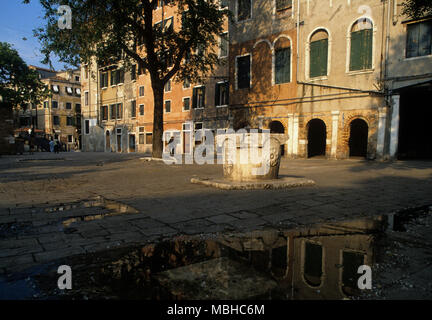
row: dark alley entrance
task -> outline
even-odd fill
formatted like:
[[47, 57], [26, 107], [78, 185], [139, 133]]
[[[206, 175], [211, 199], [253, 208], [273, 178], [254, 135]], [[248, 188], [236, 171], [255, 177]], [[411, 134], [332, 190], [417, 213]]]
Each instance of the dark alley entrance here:
[[408, 88], [401, 91], [400, 100], [400, 115], [399, 132], [398, 159], [402, 160], [417, 159], [432, 159], [432, 139], [430, 122], [432, 118], [432, 110], [431, 106], [432, 96], [432, 86], [429, 82], [427, 85], [419, 86], [412, 88]]
[[312, 119], [308, 124], [308, 158], [319, 156], [324, 156], [326, 153], [326, 125], [322, 120], [318, 119]]
[[349, 157], [367, 157], [368, 133], [368, 125], [364, 120], [360, 119], [356, 119], [351, 122], [350, 127], [349, 150]]

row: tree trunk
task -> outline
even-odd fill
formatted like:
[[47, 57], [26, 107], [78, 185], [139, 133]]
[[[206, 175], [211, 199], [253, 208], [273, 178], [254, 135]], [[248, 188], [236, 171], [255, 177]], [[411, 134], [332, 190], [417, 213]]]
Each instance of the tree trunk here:
[[163, 135], [163, 107], [164, 89], [162, 84], [158, 83], [153, 84], [154, 108], [153, 134], [152, 147], [152, 157], [157, 158], [162, 158], [163, 147], [163, 143], [162, 139]]

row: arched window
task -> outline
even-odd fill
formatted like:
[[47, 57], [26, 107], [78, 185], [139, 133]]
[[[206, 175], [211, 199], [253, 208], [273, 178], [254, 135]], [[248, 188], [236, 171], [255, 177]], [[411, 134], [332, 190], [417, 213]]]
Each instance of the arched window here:
[[328, 72], [328, 59], [329, 35], [325, 30], [321, 29], [315, 32], [312, 36], [310, 40], [310, 78], [318, 77], [323, 76], [327, 76]]
[[373, 39], [373, 25], [371, 21], [365, 18], [359, 20], [352, 26], [350, 34], [351, 43], [350, 54], [350, 71], [366, 70], [372, 68], [372, 61]]
[[291, 54], [290, 39], [282, 37], [277, 40], [275, 44], [274, 57], [274, 63], [275, 73], [274, 71], [275, 79], [275, 84], [287, 83], [291, 81]]

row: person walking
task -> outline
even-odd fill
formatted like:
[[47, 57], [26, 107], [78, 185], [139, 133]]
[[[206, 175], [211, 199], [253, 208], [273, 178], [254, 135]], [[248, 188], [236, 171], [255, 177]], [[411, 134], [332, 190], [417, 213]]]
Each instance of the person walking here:
[[51, 154], [52, 153], [54, 152], [55, 143], [53, 138], [51, 136], [49, 144]]

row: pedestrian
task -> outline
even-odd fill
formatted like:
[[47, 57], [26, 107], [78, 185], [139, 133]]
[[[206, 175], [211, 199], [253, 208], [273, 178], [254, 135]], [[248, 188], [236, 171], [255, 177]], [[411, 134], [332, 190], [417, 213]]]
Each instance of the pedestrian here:
[[55, 143], [52, 137], [51, 136], [49, 144], [51, 154], [52, 153], [54, 152]]

